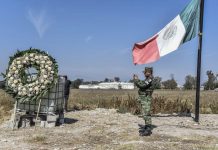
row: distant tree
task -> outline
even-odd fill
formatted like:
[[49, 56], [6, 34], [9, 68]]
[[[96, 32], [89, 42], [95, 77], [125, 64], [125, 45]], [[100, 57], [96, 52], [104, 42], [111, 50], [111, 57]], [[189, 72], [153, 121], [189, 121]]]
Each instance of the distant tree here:
[[215, 83], [215, 89], [218, 88], [218, 83]]
[[97, 81], [91, 81], [91, 84], [99, 84], [101, 82]]
[[192, 75], [188, 75], [185, 77], [185, 81], [184, 88], [186, 90], [191, 90], [196, 88], [196, 77], [190, 76]]
[[174, 78], [174, 76], [175, 75], [171, 74], [171, 79], [163, 82], [161, 83], [163, 84], [165, 89], [176, 89], [177, 87], [177, 83]]
[[109, 82], [114, 82], [114, 79], [109, 79]]
[[161, 89], [161, 82], [162, 78], [157, 76], [158, 77], [154, 77], [153, 84], [153, 88], [156, 89]]
[[104, 82], [109, 82], [109, 80], [110, 79], [106, 78], [105, 77]]
[[5, 87], [5, 81], [0, 81], [0, 89], [4, 89]]
[[218, 88], [218, 74], [216, 75], [215, 88]]
[[170, 79], [174, 79], [174, 74], [170, 74]]
[[168, 80], [161, 83], [163, 84], [165, 89], [176, 89], [177, 87], [177, 82], [176, 81], [171, 79], [172, 80]]
[[83, 85], [94, 84], [99, 84], [101, 82], [99, 81], [83, 81], [82, 83]]
[[120, 78], [118, 77], [114, 77], [114, 81], [116, 82], [120, 82]]
[[77, 79], [73, 81], [72, 84], [72, 88], [78, 89], [81, 84], [83, 83], [83, 79]]
[[214, 73], [210, 70], [206, 72], [207, 76], [208, 76], [208, 80], [204, 83], [204, 89], [207, 90], [214, 90], [216, 86], [216, 82], [215, 84], [216, 79], [216, 75], [214, 75]]
[[135, 81], [132, 79], [130, 79], [129, 82], [132, 83]]
[[93, 83], [89, 81], [85, 81], [84, 83], [83, 81], [83, 85], [86, 85], [91, 84]]

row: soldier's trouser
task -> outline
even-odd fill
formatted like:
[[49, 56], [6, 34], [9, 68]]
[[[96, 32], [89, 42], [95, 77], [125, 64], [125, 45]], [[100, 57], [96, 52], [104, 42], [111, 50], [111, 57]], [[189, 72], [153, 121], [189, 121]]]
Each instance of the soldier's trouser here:
[[64, 98], [64, 103], [63, 107], [64, 105], [64, 110], [67, 111], [68, 111], [68, 103], [69, 95], [65, 95]]
[[141, 104], [142, 110], [142, 114], [145, 121], [146, 126], [147, 125], [151, 125], [152, 124], [150, 111], [151, 109], [151, 102], [152, 98], [151, 96], [139, 95], [139, 99], [138, 99]]

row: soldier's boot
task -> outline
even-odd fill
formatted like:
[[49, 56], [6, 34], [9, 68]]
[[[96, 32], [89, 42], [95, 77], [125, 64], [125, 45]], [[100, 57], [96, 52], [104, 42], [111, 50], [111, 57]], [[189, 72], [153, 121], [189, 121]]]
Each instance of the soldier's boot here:
[[145, 125], [144, 130], [140, 130], [140, 134], [138, 135], [143, 136], [150, 136], [152, 133], [152, 129], [151, 125]]

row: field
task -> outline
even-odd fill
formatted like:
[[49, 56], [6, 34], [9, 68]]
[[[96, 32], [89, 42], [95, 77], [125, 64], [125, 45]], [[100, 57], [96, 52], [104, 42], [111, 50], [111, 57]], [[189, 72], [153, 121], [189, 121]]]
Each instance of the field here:
[[[133, 114], [139, 114], [141, 110], [140, 111], [140, 106], [137, 101], [137, 90], [86, 90], [72, 89], [70, 93], [69, 102], [68, 106], [70, 110], [85, 110], [85, 109], [89, 110], [97, 108], [105, 108], [109, 109], [114, 108], [118, 110], [118, 112], [123, 113], [129, 112]], [[164, 113], [170, 114], [174, 113], [185, 114], [194, 113], [195, 107], [195, 91], [169, 90], [155, 90], [153, 94], [152, 111], [153, 114]], [[205, 114], [218, 114], [218, 92], [212, 91], [201, 91], [200, 113]], [[2, 90], [0, 90], [0, 121], [7, 119], [11, 109], [13, 108], [13, 103], [12, 98], [8, 95]]]
[[[123, 113], [127, 112], [131, 112], [133, 114], [140, 114], [140, 108], [137, 102], [137, 90], [71, 90], [71, 94], [69, 100], [69, 105], [70, 109], [74, 109], [78, 110], [85, 109], [91, 109], [99, 107], [102, 108], [114, 108]], [[155, 90], [153, 94], [152, 111], [153, 114], [162, 113], [194, 113], [195, 109], [195, 91], [169, 90]], [[218, 92], [212, 91], [201, 91], [200, 112], [204, 114], [218, 113]]]
[[11, 97], [2, 90], [0, 88], [0, 123], [6, 120], [10, 117], [11, 111], [13, 108], [13, 102]]
[[[13, 105], [12, 98], [0, 90], [0, 149], [31, 149], [35, 150], [42, 149], [55, 149], [59, 150], [66, 149], [85, 150], [90, 149], [105, 150], [103, 149], [127, 150], [143, 149], [166, 150], [193, 150], [197, 149], [202, 150], [208, 149], [213, 150], [218, 149], [218, 115], [214, 114], [201, 114], [199, 124], [193, 121], [192, 117], [185, 116], [194, 111], [194, 103], [195, 95], [194, 91], [172, 91], [160, 90], [154, 92], [153, 97], [152, 112], [156, 115], [153, 115], [152, 120], [154, 127], [152, 136], [144, 137], [139, 136], [138, 132], [143, 123], [143, 119], [137, 116], [140, 112], [140, 108], [136, 101], [137, 97], [137, 90], [71, 90], [69, 102], [69, 109], [75, 110], [65, 113], [65, 125], [53, 128], [43, 128], [37, 127], [34, 131], [33, 127], [27, 128], [23, 128], [13, 131], [7, 128], [9, 121], [7, 121], [10, 115]], [[217, 113], [218, 104], [216, 101], [218, 98], [218, 92], [210, 91], [202, 91], [201, 96], [201, 113]]]

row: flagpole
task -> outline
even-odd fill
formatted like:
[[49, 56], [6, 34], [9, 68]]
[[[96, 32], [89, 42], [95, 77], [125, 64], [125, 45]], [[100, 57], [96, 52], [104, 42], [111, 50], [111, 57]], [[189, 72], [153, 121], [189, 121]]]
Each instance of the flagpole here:
[[199, 114], [200, 98], [200, 88], [201, 84], [200, 86], [201, 76], [201, 60], [202, 50], [202, 46], [203, 30], [203, 24], [204, 8], [204, 0], [201, 0], [200, 5], [200, 13], [199, 28], [199, 32], [198, 37], [199, 35], [198, 51], [197, 66], [197, 79], [196, 92], [196, 96], [195, 113], [195, 121], [198, 122], [199, 122]]

